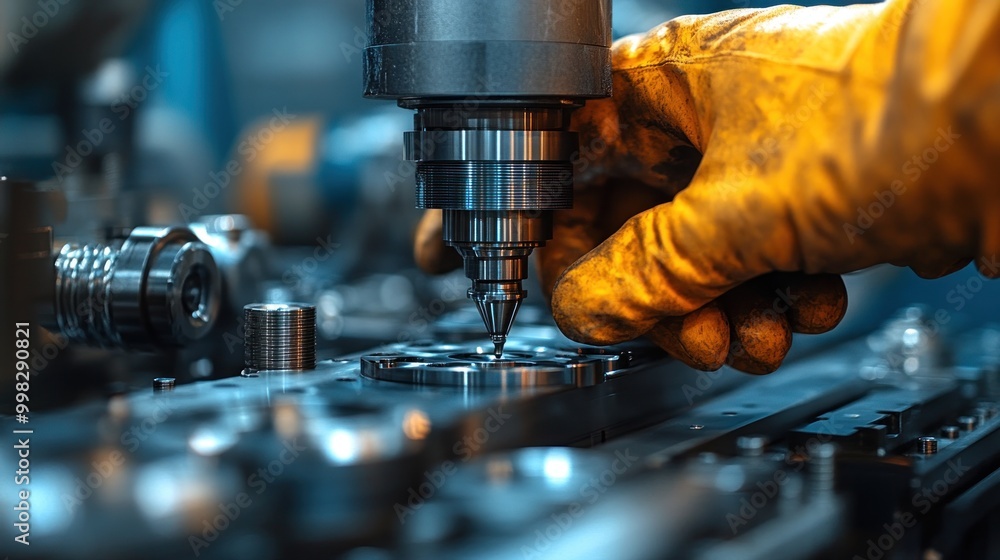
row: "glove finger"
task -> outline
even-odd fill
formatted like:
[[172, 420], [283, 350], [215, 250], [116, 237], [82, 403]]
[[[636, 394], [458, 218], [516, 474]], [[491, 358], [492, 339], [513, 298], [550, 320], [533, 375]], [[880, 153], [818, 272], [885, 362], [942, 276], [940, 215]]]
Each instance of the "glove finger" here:
[[612, 344], [632, 339], [644, 334], [665, 317], [684, 315], [702, 306], [741, 282], [776, 269], [794, 270], [800, 266], [797, 257], [800, 253], [781, 195], [772, 193], [773, 189], [752, 185], [736, 189], [702, 179], [677, 195], [673, 202], [657, 206], [630, 219], [622, 228], [579, 261], [572, 265], [556, 283], [552, 300], [554, 318], [563, 332], [576, 340], [597, 344]]
[[918, 276], [925, 279], [935, 279], [943, 277], [958, 271], [966, 267], [972, 262], [972, 258], [962, 258], [943, 266], [939, 264], [914, 264], [911, 267]]
[[682, 317], [670, 317], [662, 320], [646, 334], [648, 338], [675, 358], [696, 369], [713, 372], [723, 366], [729, 353], [730, 339], [730, 326], [727, 316], [718, 303], [713, 302]]
[[785, 314], [793, 332], [805, 334], [820, 334], [830, 331], [840, 323], [846, 313], [848, 301], [847, 289], [840, 275], [830, 274], [777, 273], [766, 276], [773, 290], [773, 308]]
[[790, 348], [792, 340], [792, 329], [785, 315], [774, 309], [773, 300], [769, 296], [766, 278], [743, 285], [722, 297], [723, 307], [729, 317], [731, 345], [727, 362], [731, 367], [744, 372], [759, 375], [773, 372], [781, 365]]
[[419, 268], [430, 274], [443, 274], [461, 267], [463, 263], [461, 257], [454, 248], [445, 245], [443, 238], [442, 211], [433, 209], [425, 211], [416, 229], [414, 237], [414, 258]]

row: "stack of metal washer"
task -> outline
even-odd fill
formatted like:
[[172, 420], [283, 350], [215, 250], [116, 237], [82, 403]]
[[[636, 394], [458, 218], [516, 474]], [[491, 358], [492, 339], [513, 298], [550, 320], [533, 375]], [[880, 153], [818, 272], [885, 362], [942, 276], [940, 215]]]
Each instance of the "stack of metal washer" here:
[[249, 372], [283, 370], [306, 370], [315, 368], [316, 360], [316, 311], [314, 306], [300, 303], [267, 303], [245, 305], [245, 363]]

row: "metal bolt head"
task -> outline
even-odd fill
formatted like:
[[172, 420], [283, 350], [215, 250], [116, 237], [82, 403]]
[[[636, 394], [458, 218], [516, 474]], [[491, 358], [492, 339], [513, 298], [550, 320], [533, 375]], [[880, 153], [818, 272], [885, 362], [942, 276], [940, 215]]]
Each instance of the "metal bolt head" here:
[[153, 385], [154, 391], [172, 391], [175, 387], [176, 378], [166, 377], [159, 377], [153, 379]]
[[959, 427], [950, 425], [942, 427], [941, 432], [941, 437], [945, 439], [952, 440], [958, 439], [960, 435], [960, 431]]
[[767, 442], [765, 438], [761, 436], [744, 436], [737, 439], [737, 447], [743, 456], [751, 457], [760, 456], [762, 455]]
[[979, 425], [985, 424], [990, 418], [988, 409], [980, 407], [976, 407], [971, 413], [971, 415], [977, 418]]
[[957, 419], [957, 423], [960, 428], [966, 431], [970, 431], [975, 430], [978, 425], [978, 419], [973, 416], [962, 416]]
[[991, 402], [981, 402], [977, 404], [977, 410], [981, 410], [985, 413], [985, 417], [987, 420], [995, 418], [1000, 412], [998, 409], [996, 404]]
[[929, 455], [936, 454], [938, 450], [938, 442], [937, 438], [930, 436], [924, 436], [917, 439], [917, 452], [924, 455]]

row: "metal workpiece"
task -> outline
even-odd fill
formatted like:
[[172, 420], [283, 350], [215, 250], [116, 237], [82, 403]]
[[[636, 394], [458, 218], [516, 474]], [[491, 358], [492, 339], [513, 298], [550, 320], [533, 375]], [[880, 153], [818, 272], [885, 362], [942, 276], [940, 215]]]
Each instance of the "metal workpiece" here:
[[466, 274], [473, 283], [468, 296], [475, 302], [495, 348], [495, 356], [499, 358], [525, 292], [520, 285], [527, 276], [527, 257], [551, 238], [552, 211], [572, 208], [573, 160], [579, 148], [577, 135], [570, 131], [570, 114], [587, 100], [611, 95], [611, 0], [588, 1], [540, 0], [529, 2], [493, 2], [486, 0], [367, 0], [368, 43], [364, 60], [365, 93], [366, 97], [396, 99], [401, 107], [415, 110], [414, 131], [404, 134], [405, 157], [416, 162], [417, 207], [444, 210], [444, 242], [458, 250], [465, 262]]
[[52, 327], [71, 340], [102, 347], [144, 350], [185, 345], [206, 335], [214, 326], [220, 303], [220, 273], [208, 248], [186, 227], [143, 227], [132, 230], [124, 240], [108, 245], [64, 245], [55, 259], [54, 318]]
[[937, 438], [930, 436], [922, 436], [917, 439], [917, 445], [916, 447], [917, 453], [924, 455], [932, 455], [938, 453], [938, 442]]
[[501, 359], [479, 347], [446, 346], [435, 349], [398, 347], [391, 351], [369, 354], [361, 357], [361, 374], [372, 379], [420, 385], [452, 386], [465, 388], [480, 387], [501, 387], [520, 388], [574, 386], [589, 386], [604, 382], [607, 373], [628, 367], [628, 356], [620, 354], [583, 354], [566, 350], [539, 347], [508, 351]]
[[248, 373], [254, 373], [261, 371], [299, 371], [315, 369], [316, 363], [316, 309], [314, 305], [299, 303], [260, 303], [245, 306], [245, 321], [244, 325], [245, 345], [245, 363]]
[[175, 388], [176, 384], [176, 379], [171, 377], [158, 377], [153, 379], [153, 387], [154, 391], [162, 392], [167, 391], [171, 391]]

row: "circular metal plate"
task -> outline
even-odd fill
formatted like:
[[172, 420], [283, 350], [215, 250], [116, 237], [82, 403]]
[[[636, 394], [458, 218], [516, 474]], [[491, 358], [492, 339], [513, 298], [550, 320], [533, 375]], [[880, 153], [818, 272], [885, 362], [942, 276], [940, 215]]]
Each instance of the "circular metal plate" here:
[[508, 351], [499, 359], [482, 348], [469, 348], [443, 345], [439, 347], [423, 348], [400, 346], [391, 351], [366, 355], [361, 358], [361, 371], [364, 376], [379, 380], [413, 384], [464, 387], [521, 387], [588, 386], [603, 382], [606, 373], [625, 366], [624, 361], [619, 354], [582, 354], [569, 351], [539, 347], [522, 351]]

